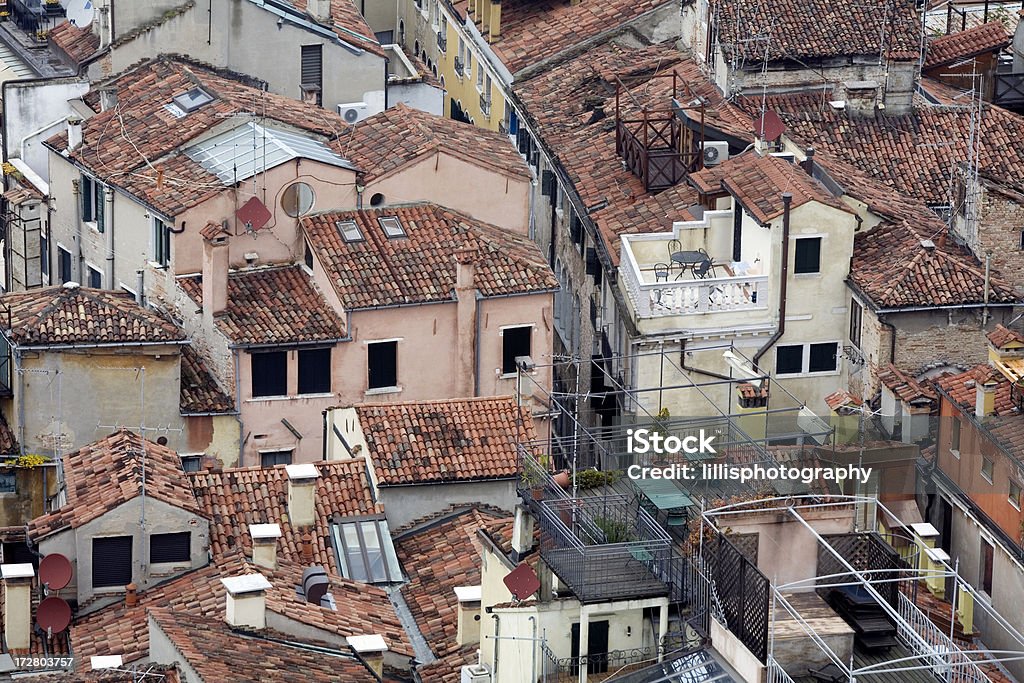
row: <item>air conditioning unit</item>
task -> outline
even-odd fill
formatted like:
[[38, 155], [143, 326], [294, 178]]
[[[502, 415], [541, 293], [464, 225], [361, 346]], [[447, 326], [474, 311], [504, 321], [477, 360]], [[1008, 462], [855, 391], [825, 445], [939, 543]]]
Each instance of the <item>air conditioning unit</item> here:
[[492, 679], [491, 674], [487, 666], [479, 664], [474, 665], [464, 666], [461, 669], [460, 683], [490, 683]]
[[704, 142], [702, 149], [703, 162], [705, 166], [711, 166], [719, 164], [729, 159], [729, 146], [727, 142]]
[[363, 102], [355, 102], [353, 103], [345, 103], [337, 105], [338, 113], [347, 123], [353, 124], [368, 117], [369, 113], [369, 108], [367, 103]]

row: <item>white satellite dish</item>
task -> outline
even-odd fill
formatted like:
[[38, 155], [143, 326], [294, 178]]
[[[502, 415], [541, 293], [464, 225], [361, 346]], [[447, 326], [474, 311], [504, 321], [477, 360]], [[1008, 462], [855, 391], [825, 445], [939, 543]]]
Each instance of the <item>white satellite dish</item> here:
[[83, 28], [89, 26], [93, 20], [95, 12], [95, 7], [92, 0], [70, 0], [66, 10], [66, 15], [70, 23], [79, 28]]

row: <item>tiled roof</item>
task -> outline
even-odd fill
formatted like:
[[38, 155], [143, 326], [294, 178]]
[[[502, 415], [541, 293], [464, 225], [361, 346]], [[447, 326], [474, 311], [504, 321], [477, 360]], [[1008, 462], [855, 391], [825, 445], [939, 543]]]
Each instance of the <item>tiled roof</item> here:
[[231, 412], [235, 409], [232, 399], [220, 388], [202, 356], [191, 345], [182, 348], [180, 374], [180, 410], [182, 414], [225, 413]]
[[[217, 71], [177, 58], [163, 56], [144, 63], [102, 86], [114, 88], [119, 105], [82, 122], [83, 144], [67, 153], [67, 135], [65, 131], [48, 139], [45, 144], [59, 153], [66, 152], [68, 157], [111, 185], [121, 188], [171, 218], [226, 189], [217, 177], [183, 154], [180, 149], [233, 115], [250, 113], [292, 126], [326, 142], [336, 136], [347, 126], [339, 116], [320, 107], [258, 89], [256, 81], [242, 82], [237, 75]], [[198, 86], [214, 97], [213, 101], [179, 117], [168, 108], [173, 98]]]
[[1001, 21], [992, 21], [963, 31], [933, 38], [927, 44], [924, 68], [928, 69], [952, 63], [958, 60], [996, 51], [1006, 47], [1010, 44], [1011, 38]]
[[329, 572], [329, 590], [335, 598], [337, 610], [330, 610], [307, 602], [294, 590], [301, 582], [304, 565], [280, 557], [277, 570], [255, 566], [236, 552], [217, 558], [205, 567], [189, 572], [139, 594], [137, 606], [128, 607], [122, 602], [97, 611], [76, 622], [72, 628], [72, 641], [76, 654], [83, 657], [106, 654], [121, 654], [127, 663], [143, 657], [148, 649], [148, 630], [146, 626], [146, 611], [155, 606], [223, 621], [225, 605], [225, 591], [219, 578], [254, 573], [262, 573], [273, 586], [266, 594], [266, 609], [296, 622], [343, 636], [377, 634], [383, 636], [391, 649], [401, 654], [412, 654], [408, 639], [384, 590], [344, 579]]
[[155, 606], [148, 611], [150, 616], [171, 642], [175, 650], [204, 681], [271, 681], [376, 683], [379, 679], [354, 656], [346, 657], [328, 655], [321, 651], [284, 644], [294, 641], [294, 637], [269, 630], [253, 636], [234, 630], [221, 619], [179, 612]]
[[[95, 519], [119, 505], [140, 495], [144, 479], [146, 495], [182, 509], [198, 514], [202, 513], [190, 484], [184, 475], [178, 455], [173, 450], [145, 439], [126, 429], [121, 429], [111, 435], [64, 456], [63, 463], [67, 502], [58, 510], [32, 520], [29, 526], [30, 537], [37, 539], [69, 526], [75, 528]], [[146, 460], [143, 474], [143, 456]]]
[[973, 412], [976, 404], [976, 387], [979, 382], [992, 381], [997, 381], [995, 408], [995, 415], [1005, 415], [1016, 414], [1013, 402], [1010, 395], [1011, 383], [1005, 380], [1001, 374], [990, 366], [982, 364], [970, 369], [962, 373], [944, 376], [936, 380], [935, 384], [959, 407], [969, 412]]
[[13, 343], [24, 346], [49, 346], [78, 344], [163, 343], [184, 341], [185, 336], [182, 330], [173, 322], [155, 310], [141, 306], [127, 293], [65, 285], [0, 295], [0, 312], [9, 313], [10, 327], [5, 315], [0, 316], [0, 323], [5, 329], [4, 333]]
[[[99, 670], [97, 671], [84, 671], [69, 673], [51, 673], [32, 675], [30, 680], [34, 683], [138, 683], [140, 672], [123, 670]], [[151, 664], [145, 668], [145, 678], [156, 683], [179, 683], [185, 679], [176, 665]]]
[[17, 438], [9, 424], [4, 416], [0, 413], [0, 455], [13, 455], [19, 453], [19, 448]]
[[[317, 289], [311, 278], [301, 266], [267, 267], [232, 272], [228, 275], [227, 308], [215, 316], [216, 326], [236, 345], [277, 344], [299, 342], [335, 340], [345, 337], [344, 323]], [[179, 286], [198, 304], [202, 305], [202, 276], [192, 276], [178, 279]]]
[[1015, 330], [1012, 330], [998, 323], [995, 328], [986, 335], [988, 340], [996, 349], [1001, 349], [1012, 343], [1017, 343], [1024, 344], [1024, 334]]
[[880, 371], [878, 377], [882, 384], [894, 393], [901, 401], [909, 403], [926, 401], [934, 402], [937, 397], [933, 389], [929, 386], [917, 380], [913, 377], [901, 371], [894, 365], [890, 364], [884, 370]]
[[[241, 547], [248, 552], [252, 548], [248, 525], [262, 523], [276, 523], [281, 525], [282, 537], [278, 540], [279, 556], [301, 562], [303, 529], [292, 527], [288, 519], [287, 489], [288, 479], [284, 466], [270, 468], [253, 467], [229, 469], [220, 472], [202, 471], [187, 475], [203, 510], [210, 521], [210, 548], [215, 558]], [[333, 573], [340, 574], [330, 540], [330, 524], [335, 514], [341, 517], [383, 514], [383, 508], [373, 501], [364, 459], [315, 463], [322, 475], [317, 480], [315, 526], [311, 529], [313, 562], [330, 568]]]
[[[535, 244], [527, 238], [479, 221], [461, 213], [432, 204], [422, 203], [376, 209], [318, 214], [303, 218], [302, 223], [314, 253], [329, 275], [344, 308], [353, 309], [390, 305], [454, 300], [457, 266], [454, 254], [461, 251], [468, 253], [475, 267], [475, 287], [484, 297], [552, 290], [558, 286], [548, 264]], [[405, 229], [406, 237], [388, 239], [378, 221], [385, 217], [397, 217]], [[336, 224], [346, 220], [355, 221], [365, 240], [349, 243], [343, 239]]]
[[[491, 48], [508, 70], [514, 74], [540, 63], [611, 29], [622, 26], [643, 15], [667, 4], [664, 0], [582, 0], [578, 2], [537, 2], [529, 0], [504, 0], [501, 7], [500, 38], [491, 42]], [[467, 15], [468, 0], [455, 0], [452, 4], [457, 14], [464, 19]], [[476, 23], [486, 37], [488, 30]], [[480, 18], [470, 14], [471, 20], [476, 21]]]
[[783, 214], [784, 207], [781, 195], [786, 191], [792, 194], [792, 209], [814, 200], [852, 214], [851, 209], [837, 199], [819, 182], [806, 173], [802, 168], [782, 158], [771, 156], [761, 156], [753, 152], [749, 152], [704, 169], [690, 175], [698, 189], [706, 189], [713, 193], [722, 188], [731, 193], [757, 221], [764, 224]]
[[672, 73], [706, 101], [705, 124], [711, 138], [711, 128], [741, 140], [753, 140], [750, 117], [729, 103], [692, 60], [671, 45], [631, 47], [605, 42], [545, 69], [543, 73], [513, 86], [526, 109], [526, 116], [568, 175], [598, 228], [612, 261], [618, 263], [620, 234], [671, 230], [672, 221], [692, 218], [685, 210], [697, 202], [696, 193], [684, 182], [657, 194], [647, 193], [641, 180], [624, 167], [616, 151], [615, 116], [616, 83], [620, 80], [630, 84], [631, 95], [619, 97], [623, 116], [637, 116], [640, 105], [666, 109], [672, 102]]
[[68, 21], [59, 24], [49, 31], [49, 41], [61, 50], [75, 63], [80, 63], [92, 55], [99, 49], [100, 43], [99, 36], [91, 31], [90, 26], [80, 28]]
[[421, 160], [442, 152], [464, 158], [471, 162], [522, 178], [530, 178], [528, 167], [506, 135], [444, 117], [433, 115], [399, 104], [362, 121], [344, 131], [332, 146], [339, 154], [359, 167], [368, 181], [381, 177], [414, 161]]
[[831, 410], [836, 411], [842, 408], [855, 407], [863, 405], [863, 401], [860, 397], [856, 396], [845, 390], [839, 390], [824, 398], [825, 402]]
[[[331, 0], [331, 12], [332, 28], [340, 39], [379, 56], [385, 56], [384, 52], [377, 41], [373, 31], [358, 10], [355, 3], [350, 0]], [[307, 0], [283, 0], [301, 11], [306, 11], [307, 5]]]
[[809, 59], [845, 56], [878, 56], [883, 52], [892, 59], [908, 60], [918, 58], [920, 26], [914, 0], [869, 0], [852, 4], [836, 2], [832, 0], [770, 0], [753, 4], [742, 0], [716, 0], [709, 11], [717, 20], [718, 39], [727, 60], [736, 57], [747, 62], [750, 68], [760, 69], [762, 60]]
[[[827, 103], [836, 97], [827, 89], [818, 94], [772, 95], [767, 96], [767, 106], [776, 110], [787, 125], [789, 136], [802, 146], [814, 146], [818, 151], [846, 161], [898, 192], [917, 198], [932, 206], [949, 205], [950, 170], [971, 157], [969, 147], [971, 120], [970, 107], [942, 107], [919, 104], [909, 114], [859, 118], [847, 110], [837, 111]], [[977, 122], [980, 136], [984, 141], [979, 150], [979, 168], [983, 174], [1014, 187], [1019, 187], [1024, 176], [1024, 146], [1017, 144], [1024, 136], [1024, 118], [999, 107], [986, 104]], [[743, 101], [748, 110], [761, 111], [762, 97]]]
[[463, 481], [515, 477], [518, 469], [517, 444], [531, 442], [537, 439], [530, 410], [518, 407], [512, 397], [487, 397], [438, 401], [359, 405], [356, 409], [376, 475], [377, 483], [384, 486], [425, 483], [435, 481]]
[[[398, 557], [410, 580], [401, 590], [422, 634], [437, 657], [443, 658], [460, 649], [456, 641], [458, 603], [454, 591], [456, 587], [481, 585], [480, 543], [476, 532], [503, 519], [500, 515], [485, 509], [471, 508], [467, 510], [439, 514], [434, 523], [424, 522], [420, 527], [394, 539]], [[456, 681], [457, 677], [431, 680]]]

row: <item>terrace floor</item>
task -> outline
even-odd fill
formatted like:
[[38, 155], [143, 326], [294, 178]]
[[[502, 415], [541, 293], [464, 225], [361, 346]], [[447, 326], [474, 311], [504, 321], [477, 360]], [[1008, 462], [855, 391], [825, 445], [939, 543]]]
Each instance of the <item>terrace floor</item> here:
[[[856, 680], [860, 683], [937, 683], [942, 680], [927, 670], [917, 670], [913, 671], [898, 671], [883, 673], [865, 673], [857, 675]], [[887, 651], [867, 653], [858, 648], [854, 649], [854, 667], [858, 668], [911, 656], [911, 652], [899, 644]], [[821, 683], [812, 676], [802, 676], [793, 678], [794, 683]], [[890, 668], [922, 665], [914, 662], [900, 662]]]
[[562, 583], [569, 587], [581, 602], [590, 603], [626, 599], [641, 599], [668, 595], [669, 587], [652, 573], [642, 561], [629, 557], [603, 557], [593, 561], [581, 562], [577, 549], [552, 549], [542, 550], [542, 557]]

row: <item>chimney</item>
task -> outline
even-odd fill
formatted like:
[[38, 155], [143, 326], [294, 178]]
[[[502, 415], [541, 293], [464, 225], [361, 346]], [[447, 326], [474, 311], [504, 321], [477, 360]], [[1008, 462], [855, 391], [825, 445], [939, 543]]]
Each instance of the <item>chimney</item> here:
[[280, 525], [275, 523], [267, 524], [253, 524], [249, 526], [253, 547], [253, 562], [258, 566], [273, 570], [277, 569], [277, 542], [281, 535]]
[[99, 88], [101, 112], [105, 112], [116, 107], [118, 102], [117, 92], [116, 88], [112, 86]]
[[290, 522], [293, 527], [309, 527], [314, 525], [316, 517], [315, 510], [317, 480], [321, 474], [315, 465], [308, 463], [287, 465], [286, 470], [288, 478], [288, 513]]
[[30, 646], [32, 623], [31, 605], [32, 583], [35, 574], [32, 564], [0, 564], [0, 571], [4, 584], [4, 636], [8, 650], [27, 650]]
[[260, 630], [266, 628], [266, 615], [265, 592], [273, 586], [262, 574], [254, 573], [219, 579], [227, 591], [226, 602], [225, 620], [230, 626]]
[[814, 177], [814, 161], [815, 149], [812, 145], [805, 150], [805, 154], [806, 158], [802, 164], [803, 169], [809, 176]]
[[360, 659], [381, 678], [383, 674], [384, 653], [388, 651], [388, 647], [383, 637], [377, 634], [361, 635], [350, 636], [346, 638], [348, 644]]
[[481, 598], [481, 586], [454, 587], [454, 590], [458, 601], [457, 624], [457, 643], [459, 646], [480, 643]]
[[228, 304], [228, 284], [229, 262], [228, 237], [222, 233], [210, 238], [204, 239], [203, 248], [202, 281], [202, 301], [204, 325], [212, 329], [214, 316], [224, 311]]
[[128, 583], [125, 587], [126, 592], [125, 597], [125, 607], [134, 607], [138, 604], [137, 585], [133, 583]]
[[458, 364], [455, 375], [457, 379], [457, 395], [470, 396], [479, 395], [476, 361], [476, 323], [477, 307], [475, 281], [475, 260], [478, 255], [477, 249], [463, 247], [453, 253], [456, 264], [456, 296], [457, 300], [456, 317], [457, 328], [456, 336]]
[[534, 517], [521, 505], [517, 505], [515, 511], [511, 542], [512, 552], [512, 562], [517, 563], [533, 548], [534, 542]]
[[502, 12], [501, 0], [490, 0], [490, 6], [488, 30], [488, 36], [490, 41], [494, 41], [500, 37], [501, 10]]
[[308, 0], [307, 5], [307, 11], [317, 22], [324, 23], [331, 23], [331, 0]]
[[301, 545], [300, 550], [300, 554], [303, 564], [311, 564], [313, 560], [312, 537], [308, 532], [302, 534], [300, 541]]
[[985, 417], [995, 414], [995, 408], [996, 390], [999, 382], [992, 376], [976, 383], [976, 407], [975, 411], [977, 417]]
[[83, 143], [83, 136], [82, 127], [83, 119], [76, 114], [72, 114], [67, 117], [68, 151], [74, 151]]
[[844, 83], [846, 91], [846, 109], [852, 117], [873, 117], [876, 104], [878, 85], [875, 81], [848, 81]]

